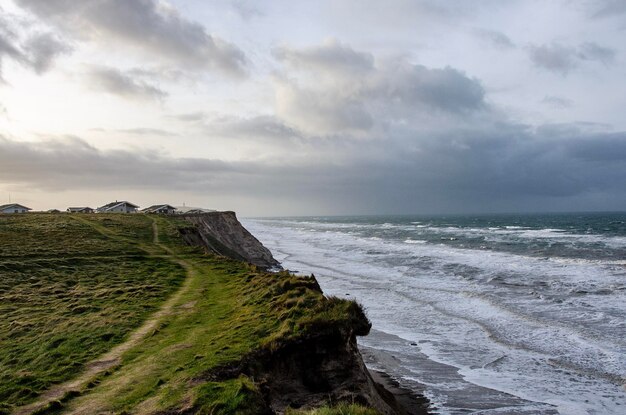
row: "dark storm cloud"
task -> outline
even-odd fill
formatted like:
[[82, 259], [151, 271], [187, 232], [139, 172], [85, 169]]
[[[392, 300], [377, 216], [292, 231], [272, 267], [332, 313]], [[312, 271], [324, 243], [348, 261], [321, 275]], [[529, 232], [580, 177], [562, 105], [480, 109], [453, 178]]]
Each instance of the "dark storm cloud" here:
[[76, 35], [80, 38], [92, 39], [109, 43], [113, 41], [121, 45], [133, 46], [150, 53], [156, 58], [166, 58], [191, 70], [214, 69], [231, 75], [240, 76], [244, 74], [247, 63], [244, 53], [234, 45], [207, 33], [203, 26], [185, 19], [175, 10], [158, 2], [150, 0], [78, 0], [16, 0], [17, 4], [31, 11], [40, 18]]
[[626, 132], [606, 133], [581, 125], [550, 125], [535, 129], [522, 125], [500, 123], [490, 126], [458, 128], [425, 137], [415, 137], [409, 132], [396, 134], [391, 139], [362, 142], [327, 142], [328, 150], [350, 157], [341, 163], [322, 157], [229, 162], [197, 158], [174, 158], [162, 153], [129, 151], [100, 151], [75, 138], [37, 143], [26, 143], [0, 138], [0, 174], [7, 183], [20, 183], [43, 189], [133, 188], [192, 189], [197, 192], [216, 190], [265, 198], [280, 196], [295, 200], [334, 200], [338, 211], [369, 212], [412, 211], [441, 208], [460, 211], [475, 209], [509, 210], [566, 208], [580, 202], [577, 208], [594, 208], [593, 200], [611, 200], [614, 204], [626, 202], [623, 185], [626, 180]]
[[180, 186], [187, 189], [211, 182], [228, 174], [238, 173], [242, 174], [253, 173], [251, 167], [237, 165], [217, 160], [199, 159], [174, 159], [152, 151], [102, 151], [75, 137], [53, 140], [37, 144], [12, 141], [0, 136], [0, 175], [6, 183], [29, 183], [35, 187], [55, 189], [84, 189], [93, 186], [100, 188], [135, 188], [167, 186]]
[[302, 49], [282, 48], [275, 51], [275, 57], [288, 65], [283, 76], [277, 79], [277, 116], [284, 122], [312, 135], [323, 135], [331, 132], [365, 134], [377, 126], [377, 121], [390, 121], [418, 116], [430, 118], [444, 116], [460, 117], [485, 109], [485, 92], [480, 82], [451, 67], [433, 68], [414, 64], [403, 58], [390, 60], [376, 60], [369, 54], [357, 51], [336, 41], [329, 41], [321, 45]]
[[571, 71], [578, 67], [584, 61], [596, 61], [608, 65], [613, 63], [616, 54], [615, 50], [601, 46], [593, 42], [586, 42], [576, 47], [568, 47], [555, 43], [538, 46], [531, 46], [528, 48], [530, 59], [536, 66], [562, 75], [566, 75]]
[[136, 99], [160, 100], [166, 97], [167, 93], [155, 86], [143, 80], [134, 77], [115, 68], [100, 66], [90, 66], [86, 72], [85, 79], [86, 84], [92, 89], [102, 91], [127, 98]]
[[421, 65], [404, 64], [389, 73], [376, 92], [391, 100], [399, 99], [408, 106], [424, 105], [432, 109], [455, 113], [480, 110], [484, 107], [484, 89], [478, 80], [470, 78], [460, 71], [451, 67], [431, 69]]

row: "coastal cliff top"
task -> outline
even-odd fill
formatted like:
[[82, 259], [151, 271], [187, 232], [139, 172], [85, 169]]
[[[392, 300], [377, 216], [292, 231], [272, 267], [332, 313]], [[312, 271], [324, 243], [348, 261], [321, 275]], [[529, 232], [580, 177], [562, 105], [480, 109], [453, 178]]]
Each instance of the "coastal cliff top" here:
[[[11, 340], [0, 343], [0, 413], [155, 413], [268, 413], [285, 411], [290, 402], [275, 400], [271, 377], [260, 383], [264, 371], [282, 372], [273, 355], [288, 359], [288, 351], [306, 347], [331, 353], [351, 347], [355, 334], [366, 335], [371, 326], [360, 307], [354, 302], [324, 297], [315, 279], [295, 277], [286, 272], [270, 273], [243, 262], [208, 253], [185, 243], [180, 232], [180, 218], [152, 215], [128, 215], [34, 214], [2, 218], [0, 232], [3, 243], [0, 252], [0, 314], [7, 317], [0, 321], [0, 338]], [[308, 380], [295, 379], [306, 389]], [[318, 378], [321, 395], [328, 396]], [[295, 391], [293, 397], [308, 404]], [[321, 361], [322, 366], [337, 363]]]

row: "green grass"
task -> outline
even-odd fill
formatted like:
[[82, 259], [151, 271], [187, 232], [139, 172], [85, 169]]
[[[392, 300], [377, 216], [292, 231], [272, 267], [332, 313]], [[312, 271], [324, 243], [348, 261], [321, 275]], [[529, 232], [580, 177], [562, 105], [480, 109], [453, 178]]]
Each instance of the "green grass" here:
[[[0, 315], [10, 316], [0, 322], [0, 400], [8, 409], [31, 401], [52, 384], [72, 379], [85, 369], [85, 364], [121, 342], [176, 291], [168, 312], [161, 315], [151, 332], [123, 353], [120, 365], [99, 374], [85, 384], [39, 413], [81, 412], [144, 413], [193, 408], [196, 414], [256, 413], [262, 398], [254, 380], [238, 374], [228, 379], [215, 379], [210, 375], [216, 368], [231, 365], [260, 350], [274, 350], [287, 343], [323, 330], [345, 329], [364, 334], [370, 328], [357, 303], [322, 296], [314, 279], [295, 277], [285, 272], [277, 274], [266, 273], [241, 262], [205, 254], [183, 245], [176, 228], [187, 225], [178, 219], [141, 215], [62, 215], [20, 215], [0, 220], [0, 240], [10, 239], [14, 243], [8, 251], [0, 253]], [[158, 226], [160, 244], [153, 244], [153, 220]], [[79, 235], [82, 244], [91, 247], [81, 252], [71, 235]], [[19, 247], [20, 235], [26, 228], [29, 232]], [[27, 246], [32, 243], [37, 249], [37, 256]], [[365, 414], [371, 412], [327, 412]], [[56, 237], [42, 243], [50, 234]]]
[[[134, 245], [105, 237], [93, 228], [65, 215], [16, 215], [0, 219], [0, 354], [0, 408], [27, 403], [51, 385], [69, 379], [83, 369], [84, 363], [96, 357], [122, 341], [127, 334], [157, 309], [160, 304], [179, 287], [185, 277], [185, 272], [180, 266], [162, 258], [152, 258]], [[127, 230], [138, 230], [143, 227], [134, 218]], [[151, 222], [142, 217], [144, 227], [151, 231]]]

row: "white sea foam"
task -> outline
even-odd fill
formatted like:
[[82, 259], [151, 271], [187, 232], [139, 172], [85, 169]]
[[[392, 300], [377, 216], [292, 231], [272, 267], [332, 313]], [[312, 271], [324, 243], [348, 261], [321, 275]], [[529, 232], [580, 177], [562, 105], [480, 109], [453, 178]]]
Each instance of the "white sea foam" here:
[[[560, 413], [596, 413], [617, 414], [626, 402], [621, 378], [626, 372], [626, 290], [624, 284], [626, 274], [621, 262], [558, 258], [543, 259], [506, 253], [454, 247], [411, 238], [396, 240], [347, 233], [355, 227], [321, 224], [311, 221], [306, 227], [330, 231], [314, 233], [293, 229], [303, 223], [247, 221], [245, 225], [289, 267], [304, 272], [314, 272], [327, 294], [354, 296], [366, 306], [369, 316], [377, 329], [395, 334], [408, 341], [420, 342], [418, 350], [433, 360], [457, 367], [467, 381], [509, 393], [530, 401], [549, 403], [557, 407]], [[532, 235], [547, 235], [559, 239], [565, 232], [555, 229], [538, 230], [461, 228], [449, 226], [436, 230], [441, 233], [470, 233]], [[450, 397], [452, 385], [439, 382], [428, 394], [446, 411], [445, 395]], [[419, 367], [413, 367], [411, 357], [400, 362], [419, 379]], [[564, 238], [596, 238], [606, 243], [607, 238], [594, 235], [577, 235]], [[376, 224], [359, 224], [357, 229], [376, 229]], [[384, 228], [402, 230], [406, 225], [387, 224]]]

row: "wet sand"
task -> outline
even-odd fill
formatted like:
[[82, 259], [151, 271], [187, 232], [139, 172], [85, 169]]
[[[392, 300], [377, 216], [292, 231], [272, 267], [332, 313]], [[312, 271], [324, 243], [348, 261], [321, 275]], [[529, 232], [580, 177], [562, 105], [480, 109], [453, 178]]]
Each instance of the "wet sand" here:
[[370, 374], [374, 381], [380, 385], [394, 396], [399, 405], [404, 409], [406, 415], [428, 415], [432, 413], [428, 411], [429, 406], [429, 402], [427, 398], [403, 387], [387, 373], [375, 370], [369, 370]]

